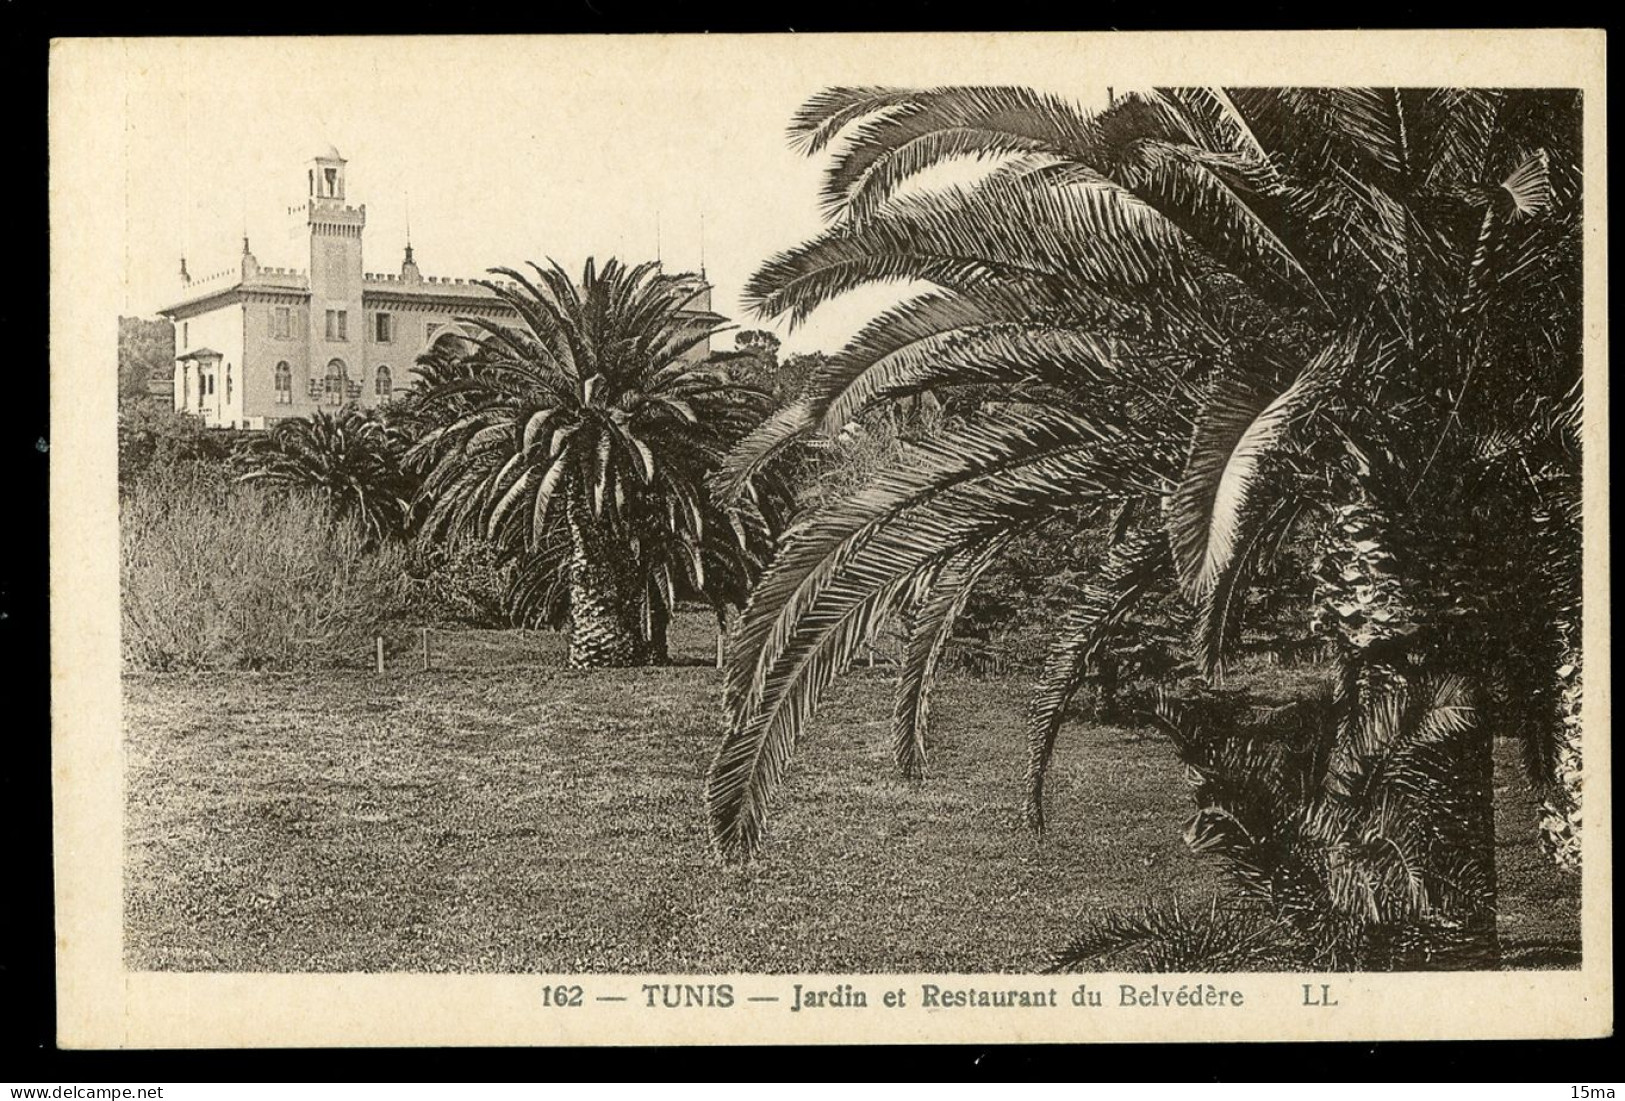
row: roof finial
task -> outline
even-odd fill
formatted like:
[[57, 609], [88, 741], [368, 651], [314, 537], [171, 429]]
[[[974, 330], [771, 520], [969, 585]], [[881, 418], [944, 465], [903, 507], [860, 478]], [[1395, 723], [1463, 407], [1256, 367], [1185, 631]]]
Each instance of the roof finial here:
[[180, 260], [180, 277], [183, 284], [190, 284], [191, 278], [187, 266], [187, 262], [184, 254], [182, 254]]
[[405, 262], [409, 264], [413, 262], [413, 251], [411, 241], [410, 214], [410, 192], [407, 188], [404, 193], [405, 211]]
[[[182, 269], [184, 274], [185, 268], [184, 254], [190, 248], [190, 220], [192, 199], [191, 184], [191, 173], [183, 171], [180, 175], [183, 181], [182, 208]], [[187, 88], [184, 81], [180, 92], [183, 104], [183, 164], [190, 166], [192, 162], [190, 155], [190, 121], [189, 96]]]
[[656, 260], [658, 266], [662, 260], [661, 249], [661, 222], [659, 209], [657, 209], [655, 218], [656, 252]]
[[705, 215], [702, 209], [700, 213], [700, 239], [699, 246], [700, 274], [703, 280], [706, 274], [705, 255]]

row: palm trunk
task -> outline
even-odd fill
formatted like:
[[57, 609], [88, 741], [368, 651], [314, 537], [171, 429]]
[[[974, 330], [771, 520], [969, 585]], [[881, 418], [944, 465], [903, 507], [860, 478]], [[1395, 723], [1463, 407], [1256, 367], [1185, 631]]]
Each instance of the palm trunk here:
[[582, 504], [573, 501], [568, 515], [572, 543], [570, 565], [570, 626], [569, 661], [573, 668], [607, 668], [641, 664], [642, 641], [628, 621], [627, 601], [613, 542], [607, 538], [602, 526]]
[[1562, 727], [1552, 764], [1553, 785], [1541, 807], [1540, 833], [1544, 848], [1557, 866], [1577, 872], [1582, 864], [1583, 762], [1581, 740], [1581, 656], [1577, 646], [1565, 646], [1562, 662], [1556, 674], [1559, 684], [1559, 704]]
[[652, 666], [670, 665], [668, 643], [668, 628], [670, 615], [666, 608], [657, 601], [651, 601], [648, 605], [644, 626], [645, 634], [643, 649], [643, 663]]
[[[1457, 573], [1451, 546], [1410, 532], [1401, 532], [1379, 506], [1363, 497], [1336, 510], [1327, 530], [1317, 571], [1317, 623], [1322, 634], [1331, 640], [1345, 679], [1343, 731], [1333, 757], [1347, 765], [1371, 754], [1357, 736], [1361, 710], [1393, 692], [1414, 689], [1424, 676], [1454, 675], [1478, 684], [1482, 669], [1461, 667], [1469, 660], [1437, 625], [1446, 622], [1457, 595], [1444, 579]], [[1434, 888], [1454, 898], [1451, 915], [1466, 943], [1381, 950], [1372, 966], [1492, 969], [1499, 965], [1494, 797], [1494, 722], [1477, 721], [1470, 732], [1436, 749], [1452, 758], [1447, 764], [1460, 798], [1458, 822], [1440, 838], [1442, 870], [1436, 870]], [[1442, 891], [1448, 879], [1459, 890]]]
[[1500, 964], [1500, 948], [1497, 925], [1498, 907], [1498, 884], [1496, 864], [1495, 782], [1494, 739], [1491, 725], [1485, 723], [1470, 749], [1464, 770], [1467, 782], [1467, 800], [1471, 815], [1463, 841], [1470, 865], [1481, 879], [1481, 904], [1467, 914], [1464, 926], [1467, 941], [1460, 964], [1475, 970], [1496, 970]]

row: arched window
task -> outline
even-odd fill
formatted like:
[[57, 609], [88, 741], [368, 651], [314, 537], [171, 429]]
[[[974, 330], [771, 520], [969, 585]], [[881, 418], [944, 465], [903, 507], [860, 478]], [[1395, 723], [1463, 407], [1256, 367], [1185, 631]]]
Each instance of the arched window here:
[[233, 384], [232, 365], [228, 363], [225, 369], [225, 401], [228, 405], [232, 402]]
[[335, 358], [327, 365], [324, 382], [324, 392], [328, 404], [341, 406], [344, 402], [347, 385], [347, 372], [343, 361]]
[[375, 380], [375, 395], [380, 398], [388, 398], [392, 391], [392, 377], [390, 368], [385, 365], [381, 365], [377, 368]]
[[292, 404], [292, 382], [290, 365], [285, 361], [281, 361], [276, 364], [274, 377], [276, 400], [277, 404]]

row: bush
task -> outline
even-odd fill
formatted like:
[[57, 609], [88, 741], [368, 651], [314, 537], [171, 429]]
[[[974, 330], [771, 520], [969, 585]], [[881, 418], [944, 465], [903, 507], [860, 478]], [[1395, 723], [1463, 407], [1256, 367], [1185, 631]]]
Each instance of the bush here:
[[353, 523], [332, 523], [321, 504], [301, 494], [274, 494], [229, 483], [221, 471], [203, 466], [183, 466], [146, 476], [127, 490], [121, 508], [122, 649], [127, 668], [152, 670], [279, 669], [366, 665], [375, 635], [384, 634], [405, 611], [404, 552], [394, 546], [366, 553], [363, 532]]
[[1102, 971], [1185, 973], [1297, 971], [1314, 969], [1313, 955], [1289, 925], [1262, 910], [1215, 897], [1204, 906], [1182, 908], [1176, 896], [1151, 900], [1137, 909], [1110, 910], [1085, 916], [1082, 929], [1050, 965], [1049, 972]]
[[178, 468], [196, 465], [229, 467], [249, 448], [255, 433], [205, 428], [200, 417], [176, 411], [155, 400], [130, 403], [120, 408], [118, 419], [119, 478], [121, 491], [125, 491], [145, 477], [165, 477]]
[[871, 411], [862, 419], [849, 424], [836, 436], [827, 440], [820, 439], [800, 452], [797, 468], [790, 477], [795, 488], [798, 513], [805, 515], [818, 508], [843, 500], [866, 487], [881, 473], [897, 466], [904, 457], [904, 444], [894, 419], [887, 410]]
[[498, 549], [489, 542], [474, 540], [453, 540], [446, 543], [434, 542], [420, 535], [408, 544], [406, 571], [410, 579], [413, 615], [418, 620], [435, 625], [495, 629], [529, 625], [514, 609], [513, 587], [515, 564], [502, 558]]

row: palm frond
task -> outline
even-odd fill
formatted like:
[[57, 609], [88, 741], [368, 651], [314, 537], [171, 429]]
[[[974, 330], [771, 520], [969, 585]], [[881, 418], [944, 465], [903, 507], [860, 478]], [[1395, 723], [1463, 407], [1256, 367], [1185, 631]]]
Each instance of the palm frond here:
[[1145, 492], [1125, 435], [1063, 411], [1042, 409], [998, 416], [918, 445], [906, 465], [884, 474], [864, 490], [825, 509], [791, 530], [747, 606], [730, 658], [727, 694], [733, 720], [709, 776], [708, 795], [713, 838], [729, 856], [747, 855], [759, 845], [767, 801], [822, 690], [866, 638], [876, 618], [911, 580], [934, 564], [1011, 529], [1036, 524], [1072, 504], [1108, 493]]
[[1280, 298], [1325, 306], [1323, 294], [1286, 237], [1288, 230], [1267, 220], [1255, 195], [1241, 193], [1232, 179], [1239, 174], [1236, 165], [1210, 154], [1175, 144], [1141, 141], [1134, 147], [1133, 160], [1119, 165], [1113, 178], [1191, 237], [1256, 290]]
[[942, 334], [988, 324], [1025, 320], [1046, 304], [1036, 288], [989, 285], [961, 294], [933, 292], [920, 295], [879, 313], [809, 377], [802, 393], [815, 418], [823, 419], [825, 431], [839, 431], [851, 417], [831, 415], [830, 408], [864, 373], [888, 363], [895, 357], [909, 356], [912, 349]]
[[[937, 332], [904, 345], [873, 363], [827, 404], [824, 414], [825, 431], [854, 419], [864, 409], [880, 400], [965, 385], [1039, 383], [1083, 390], [1113, 374], [1127, 375], [1136, 369], [1132, 354], [1119, 343], [1092, 333], [1049, 326], [1008, 324]], [[825, 381], [823, 377], [816, 377], [809, 390]]]
[[1199, 422], [1183, 476], [1168, 504], [1170, 542], [1182, 589], [1192, 601], [1203, 601], [1231, 564], [1243, 534], [1243, 518], [1265, 462], [1283, 438], [1290, 423], [1334, 381], [1348, 354], [1340, 344], [1324, 349], [1287, 388], [1272, 398], [1249, 380], [1219, 377]]
[[910, 631], [894, 699], [892, 738], [894, 756], [900, 773], [907, 779], [919, 779], [924, 773], [932, 691], [939, 660], [953, 634], [954, 625], [978, 581], [1010, 537], [1001, 533], [980, 546], [967, 547], [929, 574], [925, 596], [912, 611]]
[[1515, 211], [1523, 217], [1545, 212], [1552, 206], [1553, 198], [1549, 156], [1546, 150], [1541, 149], [1520, 164], [1501, 184], [1508, 196]]
[[822, 90], [805, 101], [793, 115], [788, 131], [792, 146], [809, 155], [818, 153], [829, 145], [852, 120], [893, 107], [906, 106], [918, 93], [918, 89], [878, 86], [837, 86]]
[[921, 133], [881, 152], [860, 169], [837, 162], [828, 173], [822, 202], [826, 220], [847, 219], [851, 224], [861, 225], [926, 171], [945, 163], [970, 160], [985, 165], [1023, 156], [1039, 164], [1043, 141], [1031, 137], [969, 127], [960, 127]]
[[737, 501], [747, 490], [753, 477], [797, 442], [812, 433], [817, 426], [817, 421], [806, 401], [798, 399], [777, 410], [748, 433], [727, 453], [720, 463], [712, 484], [717, 500], [727, 503]]
[[797, 325], [818, 305], [859, 286], [877, 282], [923, 280], [960, 293], [992, 283], [1051, 281], [1097, 295], [1126, 297], [1137, 303], [1190, 296], [1194, 277], [1183, 235], [1159, 214], [1122, 189], [1100, 181], [997, 173], [973, 186], [950, 188], [899, 198], [859, 226], [834, 227], [805, 244], [768, 260], [746, 285], [745, 300], [761, 316], [784, 316]]
[[1260, 910], [1240, 908], [1214, 897], [1205, 907], [1183, 908], [1175, 897], [1152, 901], [1134, 910], [1112, 910], [1091, 919], [1045, 970], [1049, 972], [1100, 970], [1139, 972], [1219, 972], [1305, 970], [1310, 954], [1289, 925]]
[[871, 210], [909, 178], [953, 156], [1047, 150], [1061, 155], [1087, 143], [1091, 124], [1078, 108], [1057, 97], [1018, 86], [940, 88], [917, 92], [901, 105], [889, 97], [879, 101], [885, 108], [849, 117], [844, 129], [845, 140], [827, 167], [821, 198], [826, 217], [833, 219], [863, 203]]
[[1044, 788], [1065, 710], [1090, 667], [1132, 606], [1164, 578], [1170, 568], [1166, 542], [1160, 537], [1132, 531], [1111, 547], [1098, 575], [1086, 585], [1080, 603], [1067, 613], [1047, 656], [1039, 682], [1030, 701], [1027, 735], [1026, 819], [1034, 831], [1044, 830]]
[[1278, 544], [1307, 506], [1305, 500], [1289, 495], [1264, 507], [1254, 506], [1251, 517], [1241, 519], [1242, 532], [1237, 541], [1237, 551], [1217, 574], [1213, 584], [1201, 599], [1194, 650], [1198, 669], [1210, 679], [1220, 675], [1224, 652], [1238, 625], [1233, 615], [1236, 597], [1260, 551]]

